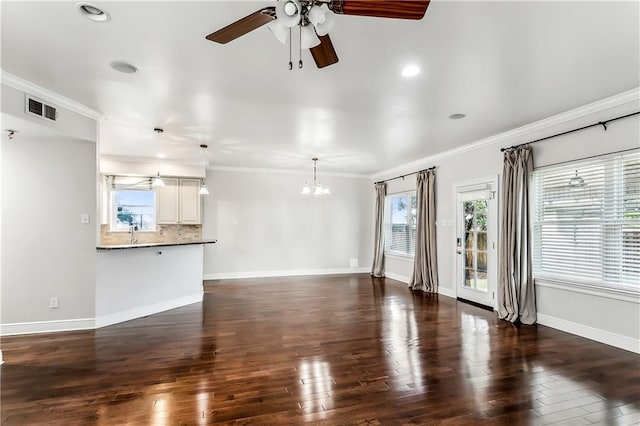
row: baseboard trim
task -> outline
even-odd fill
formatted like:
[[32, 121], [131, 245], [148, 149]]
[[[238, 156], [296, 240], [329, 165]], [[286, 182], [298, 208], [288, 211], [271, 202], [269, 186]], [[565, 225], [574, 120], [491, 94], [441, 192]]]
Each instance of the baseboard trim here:
[[5, 336], [28, 334], [33, 334], [55, 332], [95, 329], [95, 318], [84, 318], [82, 319], [72, 319], [48, 321], [42, 321], [18, 323], [9, 323], [0, 325], [0, 335]]
[[285, 277], [286, 276], [303, 276], [322, 275], [345, 274], [370, 273], [370, 268], [334, 268], [332, 269], [313, 269], [291, 270], [267, 271], [242, 272], [224, 273], [208, 273], [204, 274], [204, 280], [240, 279], [249, 278]]
[[100, 316], [95, 319], [95, 328], [100, 328], [135, 319], [177, 308], [195, 303], [203, 302], [203, 295], [202, 291], [197, 293], [170, 300], [126, 310]]
[[455, 289], [439, 286], [438, 287], [438, 293], [441, 295], [455, 299], [457, 298], [456, 292]]
[[[89, 330], [100, 328], [158, 313], [195, 303], [201, 302], [203, 298], [203, 292], [202, 292], [154, 304], [105, 315], [95, 318], [73, 319], [50, 321], [42, 321], [32, 322], [0, 324], [0, 336], [6, 336], [70, 331]], [[2, 359], [0, 351], [0, 364]]]
[[[410, 277], [398, 274], [391, 272], [385, 272], [386, 277], [403, 283], [408, 285], [410, 281]], [[438, 286], [438, 295], [442, 295], [447, 297], [456, 298], [455, 290], [446, 287]]]
[[410, 277], [390, 272], [385, 272], [385, 277], [388, 278], [401, 282], [408, 285], [409, 281], [410, 281]]
[[572, 334], [612, 346], [636, 353], [640, 354], [640, 340], [603, 330], [566, 320], [537, 312], [537, 320], [538, 324], [546, 326]]

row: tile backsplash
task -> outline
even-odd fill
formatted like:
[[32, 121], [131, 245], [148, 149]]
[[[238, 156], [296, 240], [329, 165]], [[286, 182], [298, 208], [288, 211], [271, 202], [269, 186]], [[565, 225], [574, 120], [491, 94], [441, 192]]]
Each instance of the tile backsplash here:
[[[135, 232], [135, 238], [138, 243], [159, 243], [188, 242], [197, 241], [202, 239], [202, 225], [157, 225], [158, 232]], [[101, 245], [115, 245], [130, 244], [131, 235], [127, 232], [110, 232], [108, 223], [107, 225], [101, 225]]]

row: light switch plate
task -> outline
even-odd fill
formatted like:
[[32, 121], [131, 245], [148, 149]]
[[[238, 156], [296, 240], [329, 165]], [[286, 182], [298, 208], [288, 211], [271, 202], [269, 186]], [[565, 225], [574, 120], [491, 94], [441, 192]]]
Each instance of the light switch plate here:
[[90, 218], [89, 214], [82, 214], [81, 217], [81, 223], [84, 224], [89, 224], [90, 222]]

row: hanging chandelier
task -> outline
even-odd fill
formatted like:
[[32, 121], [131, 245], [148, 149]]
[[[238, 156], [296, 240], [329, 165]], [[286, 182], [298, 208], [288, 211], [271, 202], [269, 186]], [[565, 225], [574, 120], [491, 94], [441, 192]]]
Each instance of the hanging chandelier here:
[[313, 164], [313, 186], [310, 186], [306, 181], [303, 187], [301, 194], [304, 195], [308, 195], [312, 194], [315, 196], [324, 195], [328, 195], [331, 193], [327, 185], [323, 186], [317, 178], [317, 165], [318, 157], [312, 158]]

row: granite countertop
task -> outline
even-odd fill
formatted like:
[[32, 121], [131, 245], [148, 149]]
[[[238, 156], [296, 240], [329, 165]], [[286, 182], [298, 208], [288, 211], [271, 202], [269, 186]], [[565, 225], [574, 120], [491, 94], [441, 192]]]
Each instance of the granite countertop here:
[[174, 242], [152, 243], [129, 244], [119, 245], [101, 245], [96, 247], [97, 250], [110, 250], [133, 249], [139, 248], [162, 247], [177, 246], [188, 245], [209, 244], [213, 244], [217, 242], [217, 240], [214, 239], [210, 240], [203, 240], [187, 242]]

